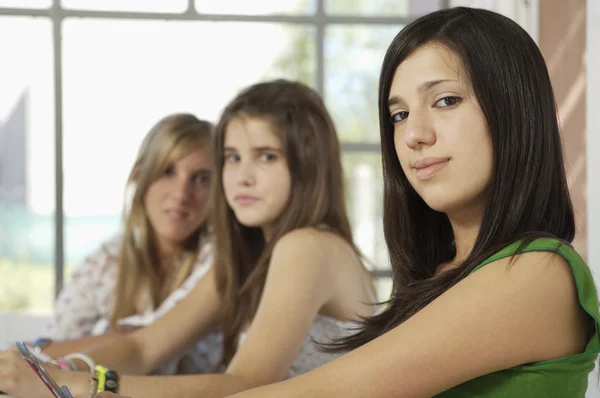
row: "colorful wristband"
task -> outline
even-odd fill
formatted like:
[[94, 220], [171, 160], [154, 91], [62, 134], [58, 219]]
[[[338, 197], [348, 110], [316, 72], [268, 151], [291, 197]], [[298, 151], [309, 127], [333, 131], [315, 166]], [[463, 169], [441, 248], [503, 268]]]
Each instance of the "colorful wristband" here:
[[97, 392], [108, 391], [108, 392], [117, 393], [119, 377], [117, 372], [113, 370], [107, 368], [101, 365], [96, 365], [95, 370], [95, 374], [98, 381], [98, 385]]

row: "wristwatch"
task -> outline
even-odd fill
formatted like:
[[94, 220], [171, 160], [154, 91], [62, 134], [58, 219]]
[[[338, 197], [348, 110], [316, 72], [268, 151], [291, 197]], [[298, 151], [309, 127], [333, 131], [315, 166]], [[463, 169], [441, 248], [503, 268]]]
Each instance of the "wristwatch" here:
[[40, 337], [35, 340], [32, 344], [33, 347], [36, 352], [39, 353], [45, 349], [53, 342], [51, 339], [47, 338]]

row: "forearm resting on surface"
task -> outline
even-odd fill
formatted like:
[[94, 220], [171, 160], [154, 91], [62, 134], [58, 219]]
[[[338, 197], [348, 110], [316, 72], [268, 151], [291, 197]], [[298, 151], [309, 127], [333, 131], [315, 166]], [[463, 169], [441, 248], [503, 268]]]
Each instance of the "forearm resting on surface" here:
[[71, 340], [52, 342], [47, 348], [43, 350], [43, 353], [54, 358], [77, 352], [82, 352], [97, 344], [103, 344], [108, 342], [117, 336], [124, 334], [116, 332], [110, 331], [101, 335], [95, 336], [89, 336]]
[[[236, 375], [224, 374], [207, 374], [201, 375], [159, 376], [135, 376], [121, 375], [118, 392], [121, 395], [136, 398], [154, 397], [203, 398], [219, 398], [231, 395], [251, 387]], [[90, 374], [67, 372], [62, 372], [61, 376], [57, 381], [68, 386], [74, 398], [87, 398], [90, 386]]]
[[[145, 374], [149, 373], [153, 370], [153, 366], [145, 361], [142, 348], [136, 342], [130, 334], [122, 334], [114, 333], [111, 337], [103, 340], [99, 340], [97, 344], [92, 345], [81, 351], [84, 354], [90, 357], [96, 364], [100, 364], [106, 367], [114, 370], [121, 374]], [[83, 361], [76, 359], [75, 362], [80, 369], [88, 369]]]

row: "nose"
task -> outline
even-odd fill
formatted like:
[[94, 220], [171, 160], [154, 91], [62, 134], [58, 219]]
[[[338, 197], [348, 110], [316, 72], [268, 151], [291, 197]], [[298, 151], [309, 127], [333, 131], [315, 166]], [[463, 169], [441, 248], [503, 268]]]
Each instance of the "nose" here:
[[242, 161], [238, 164], [237, 173], [237, 184], [244, 186], [251, 186], [255, 184], [256, 178], [256, 166], [254, 162], [250, 161]]
[[174, 195], [179, 201], [184, 202], [190, 200], [193, 194], [193, 183], [186, 177], [182, 177], [177, 179], [175, 184], [173, 188], [174, 191]]
[[404, 139], [407, 146], [412, 149], [418, 149], [423, 146], [429, 146], [434, 144], [436, 140], [436, 136], [430, 118], [425, 112], [411, 111], [407, 119], [405, 135]]

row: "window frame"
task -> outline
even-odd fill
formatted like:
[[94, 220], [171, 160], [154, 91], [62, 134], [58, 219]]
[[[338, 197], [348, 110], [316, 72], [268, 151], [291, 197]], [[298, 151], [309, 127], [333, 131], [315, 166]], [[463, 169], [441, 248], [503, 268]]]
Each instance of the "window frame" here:
[[[67, 18], [121, 19], [132, 20], [200, 21], [247, 22], [259, 22], [312, 25], [316, 33], [316, 52], [315, 56], [316, 66], [316, 75], [315, 88], [324, 97], [325, 56], [324, 52], [325, 30], [330, 25], [406, 25], [416, 18], [416, 16], [404, 17], [365, 16], [357, 15], [330, 15], [325, 12], [325, 0], [316, 0], [316, 9], [314, 14], [293, 15], [283, 14], [256, 15], [214, 14], [199, 13], [196, 9], [194, 0], [187, 0], [186, 10], [181, 13], [157, 12], [105, 11], [63, 8], [58, 0], [53, 0], [51, 8], [45, 9], [0, 7], [0, 16], [17, 16], [42, 17], [50, 19], [52, 25], [54, 74], [53, 79], [54, 90], [55, 148], [55, 158], [54, 171], [56, 180], [55, 191], [55, 253], [54, 257], [55, 277], [55, 296], [61, 290], [64, 281], [65, 255], [64, 257], [65, 243], [63, 182], [63, 90], [62, 84], [63, 74], [62, 22]], [[341, 141], [341, 153], [380, 153], [380, 144], [369, 142], [347, 142]], [[373, 270], [373, 275], [378, 278], [389, 278], [392, 270]], [[447, 8], [450, 4], [450, 0], [439, 0], [439, 8]]]

